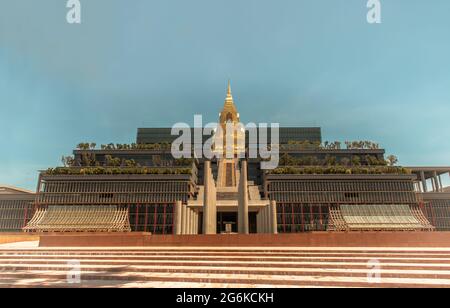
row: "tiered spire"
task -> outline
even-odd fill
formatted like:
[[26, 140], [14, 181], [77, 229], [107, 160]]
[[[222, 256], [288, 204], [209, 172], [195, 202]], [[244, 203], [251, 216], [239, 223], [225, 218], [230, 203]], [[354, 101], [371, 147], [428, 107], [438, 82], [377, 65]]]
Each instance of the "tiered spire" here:
[[229, 103], [234, 104], [231, 90], [231, 84], [229, 79], [228, 82], [227, 94], [226, 98], [225, 103]]
[[231, 85], [230, 81], [228, 81], [228, 85], [226, 98], [225, 101], [224, 106], [220, 114], [220, 123], [223, 124], [230, 120], [235, 123], [239, 122], [239, 115], [233, 100], [231, 89]]

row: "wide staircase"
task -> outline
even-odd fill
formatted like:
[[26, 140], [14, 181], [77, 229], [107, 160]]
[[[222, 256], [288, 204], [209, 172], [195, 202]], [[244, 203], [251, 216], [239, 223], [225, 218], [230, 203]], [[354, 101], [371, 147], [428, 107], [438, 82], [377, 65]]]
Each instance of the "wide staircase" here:
[[[47, 287], [450, 287], [450, 249], [403, 248], [224, 248], [160, 247], [156, 248], [75, 248], [71, 249], [47, 248], [0, 248], [0, 287], [26, 287], [30, 286]], [[71, 283], [76, 276], [77, 270], [74, 266], [78, 261], [80, 265], [80, 283]]]

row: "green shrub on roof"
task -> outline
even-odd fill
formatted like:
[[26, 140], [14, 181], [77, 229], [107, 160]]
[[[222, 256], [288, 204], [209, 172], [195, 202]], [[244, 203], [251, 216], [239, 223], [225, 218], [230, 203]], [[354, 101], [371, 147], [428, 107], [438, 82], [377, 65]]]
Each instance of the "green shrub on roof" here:
[[176, 174], [192, 174], [192, 170], [189, 168], [159, 168], [137, 167], [86, 167], [82, 168], [60, 167], [46, 169], [44, 173], [47, 175], [104, 175], [127, 174], [169, 174], [167, 175]]
[[403, 167], [389, 166], [365, 167], [350, 167], [332, 166], [328, 167], [312, 166], [302, 168], [298, 167], [286, 166], [288, 167], [281, 167], [268, 171], [268, 174], [305, 174], [309, 175], [330, 174], [349, 174], [347, 175], [356, 174], [354, 175], [363, 174], [411, 174], [411, 170]]

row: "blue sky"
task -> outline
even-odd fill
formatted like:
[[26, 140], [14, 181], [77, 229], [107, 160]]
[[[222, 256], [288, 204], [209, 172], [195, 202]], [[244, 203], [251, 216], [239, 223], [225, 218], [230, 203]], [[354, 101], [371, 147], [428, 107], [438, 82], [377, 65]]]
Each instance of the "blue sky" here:
[[85, 141], [124, 143], [134, 142], [137, 127], [170, 126], [177, 121], [192, 122], [194, 113], [201, 113], [210, 121], [215, 121], [224, 99], [228, 77], [232, 79], [233, 94], [243, 122], [277, 122], [286, 126], [321, 126], [325, 140], [373, 140], [382, 144], [389, 153], [397, 154], [402, 165], [450, 165], [450, 39], [450, 2], [446, 0], [382, 0], [382, 24], [372, 26], [366, 22], [366, 0], [132, 0], [82, 0], [82, 25], [66, 24], [66, 0], [2, 0], [0, 8], [0, 182], [32, 189], [36, 186], [37, 170], [60, 164], [60, 156], [69, 154], [77, 143]]

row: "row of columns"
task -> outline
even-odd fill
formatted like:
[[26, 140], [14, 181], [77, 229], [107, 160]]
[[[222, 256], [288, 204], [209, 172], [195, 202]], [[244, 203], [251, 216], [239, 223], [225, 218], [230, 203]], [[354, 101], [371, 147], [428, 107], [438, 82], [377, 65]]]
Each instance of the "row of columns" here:
[[177, 201], [175, 205], [175, 220], [174, 229], [175, 227], [174, 233], [177, 235], [198, 234], [198, 212], [188, 207], [187, 205], [183, 205], [181, 201]]
[[266, 206], [260, 210], [257, 214], [257, 233], [266, 233], [277, 234], [277, 220], [276, 205], [276, 201], [272, 200], [269, 205]]
[[[441, 175], [438, 175], [436, 171], [435, 172], [434, 170], [432, 178], [431, 176], [432, 191], [435, 192], [442, 192], [444, 187], [443, 187]], [[420, 183], [422, 184], [417, 183], [418, 187], [415, 189], [419, 188], [417, 190], [425, 193], [429, 191], [428, 188], [427, 182], [424, 171], [420, 171]]]

